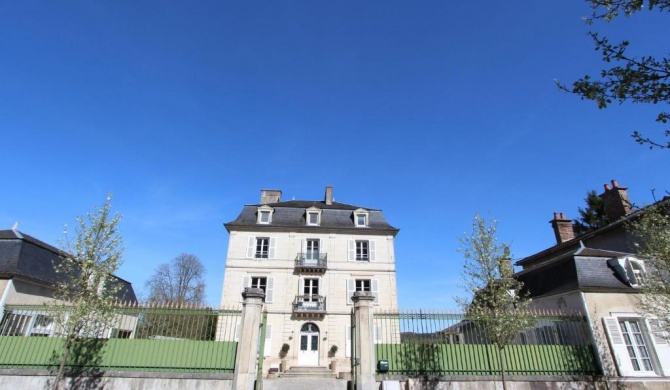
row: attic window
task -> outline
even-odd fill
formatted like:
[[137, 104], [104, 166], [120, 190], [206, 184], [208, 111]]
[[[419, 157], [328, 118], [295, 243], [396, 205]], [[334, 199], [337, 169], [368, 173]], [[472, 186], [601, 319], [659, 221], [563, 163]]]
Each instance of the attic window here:
[[616, 258], [608, 260], [609, 266], [616, 271], [616, 272], [621, 279], [626, 282], [632, 287], [637, 288], [642, 287], [645, 283], [645, 276], [646, 272], [643, 261], [631, 256]]
[[645, 285], [645, 272], [644, 263], [638, 259], [627, 258], [627, 264], [626, 271], [627, 271], [630, 283], [634, 287], [639, 287]]
[[354, 211], [354, 223], [356, 227], [367, 227], [369, 222], [368, 217], [369, 219], [369, 214], [367, 210], [361, 209], [357, 209], [359, 210]]
[[311, 226], [319, 226], [320, 222], [321, 210], [315, 207], [310, 207], [306, 212], [306, 225]]
[[273, 209], [271, 207], [267, 206], [262, 206], [258, 208], [257, 217], [257, 223], [260, 224], [270, 224], [272, 220]]

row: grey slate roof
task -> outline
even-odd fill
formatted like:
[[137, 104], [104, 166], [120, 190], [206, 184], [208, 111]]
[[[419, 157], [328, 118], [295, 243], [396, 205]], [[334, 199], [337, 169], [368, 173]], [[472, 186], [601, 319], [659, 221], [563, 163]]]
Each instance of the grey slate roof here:
[[[52, 246], [24, 233], [12, 230], [0, 230], [0, 276], [11, 277], [20, 277], [44, 284], [51, 285], [59, 281], [61, 277], [54, 271], [54, 264], [58, 264], [62, 261], [61, 256], [67, 254]], [[121, 283], [121, 289], [118, 294], [118, 298], [125, 301], [136, 301], [137, 299], [131, 283], [113, 275], [117, 283]]]
[[609, 266], [608, 260], [631, 254], [620, 252], [609, 251], [598, 249], [582, 247], [571, 253], [566, 253], [528, 268], [516, 273], [515, 277], [524, 283], [524, 288], [528, 290], [532, 297], [536, 297], [574, 290], [585, 291], [608, 291], [629, 292], [633, 293], [638, 291], [622, 280], [615, 270]]
[[[295, 200], [290, 201], [266, 204], [274, 209], [271, 225], [263, 225], [257, 224], [257, 211], [261, 204], [246, 205], [235, 220], [224, 225], [229, 230], [242, 227], [252, 227], [262, 229], [274, 228], [315, 229], [349, 229], [360, 232], [366, 230], [380, 230], [395, 235], [399, 230], [388, 223], [381, 210], [367, 208], [334, 202], [330, 206], [321, 201], [312, 201]], [[354, 226], [353, 211], [361, 208], [369, 212], [369, 222], [367, 228], [358, 228]], [[311, 207], [321, 208], [321, 221], [320, 226], [306, 226], [306, 210]]]

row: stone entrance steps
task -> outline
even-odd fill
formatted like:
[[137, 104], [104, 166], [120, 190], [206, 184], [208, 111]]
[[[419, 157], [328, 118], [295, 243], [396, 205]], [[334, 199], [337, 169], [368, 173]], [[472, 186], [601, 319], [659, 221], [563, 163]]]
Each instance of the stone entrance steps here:
[[286, 377], [274, 379], [263, 379], [263, 389], [266, 390], [329, 390], [347, 390], [348, 381], [346, 380], [327, 378], [305, 377], [296, 376], [294, 377]]
[[326, 367], [314, 366], [316, 367], [305, 367], [295, 366], [282, 373], [278, 373], [278, 377], [283, 379], [286, 378], [322, 378], [335, 379], [337, 378], [336, 374]]

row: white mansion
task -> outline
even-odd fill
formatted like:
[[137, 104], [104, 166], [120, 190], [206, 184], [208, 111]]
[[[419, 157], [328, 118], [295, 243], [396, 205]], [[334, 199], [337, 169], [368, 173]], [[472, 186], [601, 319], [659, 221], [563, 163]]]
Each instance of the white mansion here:
[[397, 309], [394, 239], [399, 230], [389, 224], [380, 210], [333, 202], [332, 187], [326, 187], [325, 199], [321, 201], [281, 200], [281, 190], [261, 190], [261, 204], [246, 205], [236, 219], [225, 226], [230, 235], [221, 305], [227, 307], [238, 304], [244, 287], [262, 288], [266, 294], [264, 309], [268, 314], [265, 348], [265, 367], [276, 365], [280, 360], [282, 346], [287, 343], [290, 348], [285, 357], [292, 366], [327, 366], [331, 360], [349, 358], [352, 302], [351, 297], [354, 291], [370, 291], [375, 297], [374, 304], [386, 309]]

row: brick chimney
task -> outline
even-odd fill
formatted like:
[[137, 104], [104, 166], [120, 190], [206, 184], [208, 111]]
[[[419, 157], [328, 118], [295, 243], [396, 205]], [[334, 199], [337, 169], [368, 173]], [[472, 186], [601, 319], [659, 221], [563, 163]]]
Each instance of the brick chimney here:
[[325, 194], [325, 198], [324, 200], [327, 205], [332, 205], [333, 199], [333, 190], [332, 186], [326, 186]]
[[628, 196], [626, 187], [619, 187], [617, 180], [611, 180], [612, 185], [611, 189], [609, 184], [604, 184], [604, 194], [599, 195], [603, 202], [606, 215], [611, 222], [615, 221], [631, 213], [633, 210]]
[[280, 202], [281, 198], [282, 191], [281, 190], [277, 190], [263, 189], [265, 190], [261, 190], [261, 204], [265, 204], [274, 203]]
[[561, 244], [575, 238], [575, 234], [573, 226], [571, 220], [567, 219], [564, 213], [560, 213], [554, 212], [553, 220], [549, 221], [551, 224], [555, 234], [557, 244]]

